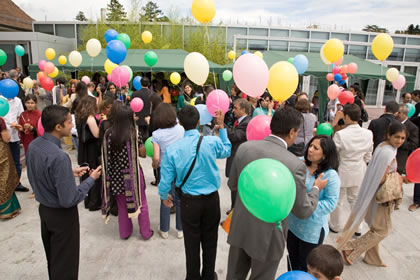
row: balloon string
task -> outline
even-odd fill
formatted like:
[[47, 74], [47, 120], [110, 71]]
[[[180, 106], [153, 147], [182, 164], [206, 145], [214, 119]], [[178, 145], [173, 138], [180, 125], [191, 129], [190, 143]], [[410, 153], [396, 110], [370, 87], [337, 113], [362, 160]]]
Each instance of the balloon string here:
[[93, 72], [93, 57], [91, 57], [91, 72]]
[[[205, 30], [205, 34], [207, 38], [207, 42], [209, 46], [210, 45], [210, 41], [208, 29], [208, 24], [205, 24], [204, 26]], [[217, 86], [215, 74], [214, 67], [212, 69], [213, 77], [214, 85], [216, 90], [217, 90]], [[204, 92], [204, 88], [203, 86], [203, 90]]]

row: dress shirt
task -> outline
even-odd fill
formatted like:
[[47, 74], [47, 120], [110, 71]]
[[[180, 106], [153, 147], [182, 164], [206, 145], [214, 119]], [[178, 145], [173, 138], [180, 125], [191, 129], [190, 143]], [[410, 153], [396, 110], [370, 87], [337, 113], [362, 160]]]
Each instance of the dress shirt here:
[[15, 142], [20, 141], [18, 129], [12, 128], [10, 126], [13, 122], [18, 123], [19, 116], [24, 112], [24, 108], [23, 107], [22, 102], [19, 97], [15, 97], [13, 98], [8, 100], [9, 107], [9, 111], [4, 118], [6, 123], [7, 128], [11, 135], [10, 143], [11, 142]]
[[238, 119], [237, 118], [238, 124], [240, 124], [242, 120], [246, 118], [247, 114], [245, 114], [245, 115], [241, 117]]
[[[231, 144], [228, 138], [226, 129], [219, 129], [220, 138], [216, 136], [207, 136], [203, 137], [195, 165], [188, 179], [182, 188], [182, 192], [188, 194], [195, 196], [200, 195], [206, 195], [217, 191], [220, 185], [220, 177], [219, 170], [216, 163], [216, 159], [226, 158], [230, 156]], [[190, 167], [195, 156], [198, 142], [200, 135], [196, 129], [185, 131], [184, 138], [171, 145], [167, 148], [161, 163], [161, 178], [158, 189], [162, 200], [166, 200], [171, 189], [171, 184], [176, 178], [176, 185], [180, 187]]]
[[288, 145], [286, 141], [282, 138], [273, 134], [268, 135], [276, 138], [282, 141], [284, 144], [287, 150], [288, 146]]
[[41, 137], [36, 138], [29, 146], [26, 156], [26, 161], [28, 178], [35, 195], [36, 200], [43, 205], [52, 208], [69, 208], [75, 206], [85, 198], [89, 190], [94, 184], [94, 179], [89, 177], [78, 186], [76, 184], [72, 169], [71, 161], [68, 155], [61, 149], [60, 139], [48, 133], [44, 133]]

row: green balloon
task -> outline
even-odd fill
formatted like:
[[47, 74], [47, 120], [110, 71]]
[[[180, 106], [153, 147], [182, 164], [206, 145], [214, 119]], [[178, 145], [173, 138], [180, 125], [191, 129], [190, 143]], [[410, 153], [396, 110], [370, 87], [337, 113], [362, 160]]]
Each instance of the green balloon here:
[[9, 104], [7, 100], [8, 99], [6, 99], [2, 97], [0, 97], [0, 117], [2, 117], [6, 116], [9, 111]]
[[150, 157], [153, 157], [153, 148], [152, 137], [150, 137], [146, 140], [145, 145], [146, 151], [146, 155]]
[[316, 134], [317, 135], [322, 135], [331, 136], [333, 133], [333, 128], [330, 123], [322, 123], [317, 127]]
[[149, 51], [145, 53], [144, 58], [145, 63], [149, 66], [152, 67], [157, 63], [158, 58], [157, 54], [153, 51]]
[[238, 183], [238, 189], [241, 200], [250, 213], [260, 220], [269, 223], [279, 223], [288, 216], [294, 204], [296, 196], [296, 186], [294, 178], [289, 169], [281, 162], [273, 159], [263, 158], [254, 161], [248, 164], [241, 172]]
[[7, 58], [7, 54], [1, 49], [0, 50], [0, 66], [4, 65], [6, 62]]
[[133, 77], [133, 72], [131, 68], [132, 67], [130, 67], [126, 65], [122, 65], [122, 67], [126, 68], [129, 72], [130, 76], [129, 81], [131, 81]]
[[294, 58], [289, 58], [288, 61], [289, 63], [293, 64]]
[[25, 54], [25, 50], [23, 46], [19, 45], [16, 45], [15, 48], [15, 53], [19, 56], [23, 56]]
[[118, 34], [116, 39], [122, 41], [126, 47], [128, 50], [131, 44], [131, 40], [129, 36], [125, 33], [122, 33]]
[[226, 81], [230, 81], [232, 79], [233, 75], [231, 71], [229, 70], [225, 70], [223, 73], [223, 80]]
[[416, 110], [414, 105], [410, 103], [405, 104], [409, 107], [408, 117], [411, 118], [414, 114]]

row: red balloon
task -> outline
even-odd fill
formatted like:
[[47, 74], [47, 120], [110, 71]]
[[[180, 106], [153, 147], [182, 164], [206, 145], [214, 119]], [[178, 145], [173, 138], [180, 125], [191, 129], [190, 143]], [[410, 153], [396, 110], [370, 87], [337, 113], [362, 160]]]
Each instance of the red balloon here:
[[40, 81], [42, 87], [47, 91], [51, 91], [53, 89], [54, 85], [54, 83], [52, 79], [48, 77], [46, 77]]
[[343, 73], [345, 74], [342, 74], [342, 79], [343, 81], [347, 80], [348, 76], [347, 78], [347, 74]]
[[46, 73], [44, 72], [38, 72], [37, 75], [37, 79], [41, 82], [42, 79], [47, 77]]
[[332, 70], [332, 72], [334, 75], [340, 73], [340, 68], [338, 67], [334, 67]]
[[416, 183], [420, 183], [420, 174], [419, 170], [420, 164], [420, 147], [410, 154], [410, 155], [407, 160], [406, 165], [406, 171], [407, 177], [411, 182]]
[[329, 72], [326, 76], [326, 79], [329, 81], [334, 81], [334, 74], [330, 73]]
[[271, 134], [270, 124], [271, 122], [271, 117], [264, 115], [259, 115], [255, 117], [249, 122], [249, 123], [246, 130], [247, 140], [263, 140], [263, 139]]
[[348, 103], [353, 104], [354, 102], [354, 98], [353, 94], [349, 91], [341, 91], [343, 92], [339, 93], [338, 97], [340, 104], [344, 105], [343, 106]]

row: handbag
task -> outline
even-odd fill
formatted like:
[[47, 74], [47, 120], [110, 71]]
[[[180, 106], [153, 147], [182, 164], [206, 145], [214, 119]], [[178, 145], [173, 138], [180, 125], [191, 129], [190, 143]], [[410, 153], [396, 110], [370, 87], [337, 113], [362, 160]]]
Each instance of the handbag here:
[[396, 172], [392, 172], [387, 174], [384, 182], [380, 187], [376, 193], [376, 202], [380, 204], [392, 201], [396, 201], [402, 199], [403, 195], [402, 183], [401, 182], [400, 175]]

